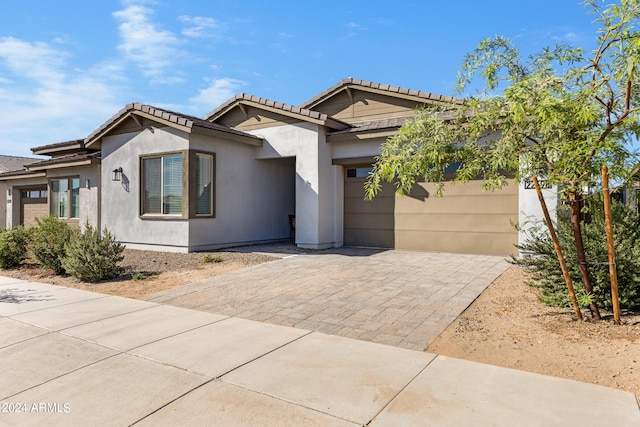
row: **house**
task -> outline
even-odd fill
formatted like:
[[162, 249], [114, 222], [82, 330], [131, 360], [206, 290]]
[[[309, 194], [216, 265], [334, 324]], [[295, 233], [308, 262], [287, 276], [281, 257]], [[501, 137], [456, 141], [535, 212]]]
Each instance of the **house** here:
[[[24, 170], [25, 165], [38, 161], [39, 159], [27, 157], [0, 155], [0, 174], [8, 172]], [[5, 229], [7, 206], [7, 185], [5, 181], [0, 181], [0, 230]]]
[[[346, 245], [502, 255], [513, 253], [520, 236], [511, 223], [541, 217], [535, 192], [513, 182], [500, 191], [483, 192], [479, 181], [446, 186], [444, 198], [436, 198], [433, 185], [419, 184], [409, 196], [398, 197], [390, 184], [372, 201], [364, 201], [363, 184], [381, 144], [398, 130], [420, 105], [458, 102], [455, 98], [349, 78], [334, 85], [298, 107], [240, 93], [201, 118], [137, 103], [129, 104], [84, 139], [32, 148], [33, 153], [51, 158], [28, 165], [25, 171], [0, 174], [9, 189], [7, 225], [30, 224], [36, 213], [49, 212], [75, 225], [87, 221], [101, 228], [106, 227], [130, 248], [189, 252], [288, 239], [291, 234], [291, 217], [295, 217], [295, 242], [299, 247], [321, 249]], [[38, 195], [37, 200], [23, 200], [19, 194]]]

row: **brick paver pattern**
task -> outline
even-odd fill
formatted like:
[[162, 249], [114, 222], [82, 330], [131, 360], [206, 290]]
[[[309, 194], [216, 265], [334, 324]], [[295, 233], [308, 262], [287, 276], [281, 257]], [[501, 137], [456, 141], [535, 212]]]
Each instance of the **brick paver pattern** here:
[[269, 323], [289, 326], [412, 349], [423, 350], [459, 315], [471, 304], [490, 283], [509, 267], [503, 257], [494, 256], [351, 248], [342, 248], [294, 256], [258, 265], [151, 295], [147, 300]]

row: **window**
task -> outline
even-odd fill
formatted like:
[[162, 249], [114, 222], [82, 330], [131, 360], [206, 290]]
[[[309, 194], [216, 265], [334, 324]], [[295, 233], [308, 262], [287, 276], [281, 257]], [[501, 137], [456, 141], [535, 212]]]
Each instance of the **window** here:
[[195, 215], [212, 215], [213, 211], [213, 196], [212, 198], [213, 190], [212, 186], [213, 180], [213, 156], [208, 154], [201, 154], [199, 153], [195, 155], [196, 162], [195, 169], [196, 202]]
[[28, 190], [24, 191], [21, 191], [21, 197], [24, 199], [28, 199], [47, 198], [48, 191], [46, 190]]
[[142, 158], [142, 176], [143, 180], [142, 215], [182, 215], [182, 200], [183, 194], [182, 181], [182, 154], [178, 153], [146, 158]]
[[357, 168], [353, 168], [347, 169], [347, 177], [350, 178], [365, 178], [369, 176], [373, 169], [372, 167], [359, 167]]
[[65, 179], [50, 180], [50, 190], [51, 196], [50, 213], [53, 215], [63, 219], [75, 219], [79, 218], [79, 202], [80, 178], [65, 178]]
[[142, 218], [153, 219], [160, 217], [164, 219], [182, 219], [202, 217], [215, 217], [215, 153], [196, 152], [195, 150], [186, 150], [181, 152], [142, 156], [140, 160], [140, 214]]

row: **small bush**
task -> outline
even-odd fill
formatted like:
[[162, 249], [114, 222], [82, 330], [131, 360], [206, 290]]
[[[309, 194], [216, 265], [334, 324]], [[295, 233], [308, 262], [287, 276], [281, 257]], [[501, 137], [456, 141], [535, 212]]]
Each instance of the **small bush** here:
[[35, 259], [44, 267], [52, 270], [57, 274], [63, 274], [65, 271], [62, 265], [62, 260], [65, 256], [65, 245], [69, 240], [73, 232], [66, 223], [53, 216], [49, 216], [41, 219], [36, 217], [37, 226], [33, 227], [30, 232], [31, 238], [29, 246], [29, 250]]
[[134, 280], [144, 280], [148, 277], [143, 273], [140, 272], [132, 274], [132, 278]]
[[28, 230], [21, 226], [19, 226], [13, 229], [0, 231], [0, 268], [7, 269], [17, 267], [27, 256], [27, 246], [29, 242], [29, 234]]
[[219, 255], [212, 256], [208, 254], [205, 254], [203, 258], [204, 263], [218, 263], [223, 262], [223, 258]]
[[[612, 205], [612, 218], [614, 230], [614, 244], [618, 282], [620, 307], [632, 309], [640, 309], [640, 216], [631, 208], [613, 200]], [[547, 304], [571, 307], [571, 302], [563, 276], [550, 236], [546, 228], [533, 234], [528, 242], [518, 247], [522, 250], [533, 254], [519, 259], [511, 259], [512, 263], [522, 266], [532, 274], [532, 279], [529, 284], [540, 289], [540, 299]], [[590, 223], [583, 223], [582, 227], [586, 258], [589, 263], [589, 271], [593, 286], [593, 298], [597, 305], [608, 309], [612, 308], [606, 232], [601, 198], [591, 201], [589, 205]], [[579, 302], [589, 303], [590, 298], [586, 295], [581, 283], [572, 231], [567, 214], [559, 217], [557, 227], [557, 234]]]
[[116, 277], [123, 271], [117, 264], [124, 259], [123, 252], [124, 246], [115, 240], [114, 236], [105, 228], [103, 232], [91, 226], [87, 221], [84, 226], [84, 231], [73, 233], [69, 241], [65, 246], [66, 255], [62, 261], [62, 266], [70, 275], [79, 280], [89, 282], [95, 282]]

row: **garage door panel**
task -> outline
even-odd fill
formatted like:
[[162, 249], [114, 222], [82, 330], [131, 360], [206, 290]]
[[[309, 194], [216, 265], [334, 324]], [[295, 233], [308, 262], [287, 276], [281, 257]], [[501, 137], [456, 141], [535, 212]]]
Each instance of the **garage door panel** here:
[[517, 250], [514, 245], [517, 243], [517, 236], [512, 233], [455, 232], [421, 231], [410, 231], [396, 230], [395, 235], [395, 247], [410, 250], [428, 250], [444, 252], [465, 253], [473, 253], [506, 256], [510, 254], [517, 254]]
[[496, 214], [517, 212], [518, 206], [518, 196], [506, 194], [487, 194], [483, 195], [458, 196], [450, 195], [446, 195], [440, 198], [430, 198], [423, 201], [406, 197], [398, 197], [395, 203], [395, 212], [400, 213], [455, 213], [464, 212], [482, 214]]
[[472, 214], [457, 213], [453, 214], [395, 214], [395, 229], [408, 231], [413, 230], [437, 231], [446, 232], [474, 232], [481, 231], [485, 233], [509, 233], [515, 231], [511, 223], [512, 217], [508, 214]]
[[20, 190], [20, 224], [26, 227], [34, 226], [37, 225], [36, 218], [43, 218], [49, 215], [46, 190], [46, 186], [37, 186], [39, 187], [28, 188]]
[[[443, 193], [444, 197], [448, 196], [473, 195], [507, 194], [517, 195], [519, 190], [517, 184], [513, 179], [506, 181], [509, 183], [498, 190], [483, 190], [483, 182], [480, 180], [473, 180], [465, 183], [459, 182], [455, 183], [451, 182], [444, 182]], [[412, 189], [412, 193], [424, 194], [426, 192], [435, 197], [437, 185], [423, 182], [418, 184]]]
[[355, 246], [378, 247], [389, 248], [394, 247], [394, 230], [358, 229], [349, 229], [345, 228], [344, 233], [344, 241], [346, 246]]
[[377, 229], [394, 230], [394, 214], [372, 214], [368, 213], [366, 214], [352, 214], [345, 217], [344, 225], [345, 229], [351, 228], [352, 229], [370, 229], [374, 230]]
[[344, 208], [345, 214], [372, 213], [383, 213], [394, 214], [395, 202], [393, 197], [376, 198], [370, 201], [348, 197], [345, 200]]
[[455, 184], [445, 183], [444, 197], [436, 197], [436, 185], [421, 183], [413, 188], [410, 195], [400, 197], [395, 195], [395, 186], [385, 183], [382, 191], [372, 202], [364, 201], [363, 178], [345, 178], [344, 229], [344, 240], [346, 245], [388, 247], [401, 249], [506, 255], [516, 252], [517, 232], [510, 223], [517, 220], [519, 207], [518, 186], [512, 179], [507, 187], [494, 191], [483, 191], [481, 181]]
[[[364, 199], [365, 195], [364, 185], [367, 179], [361, 178], [347, 178], [345, 182], [345, 193], [357, 198]], [[381, 182], [381, 192], [379, 195], [389, 196], [393, 196], [395, 191], [395, 187], [393, 184], [386, 182]]]

